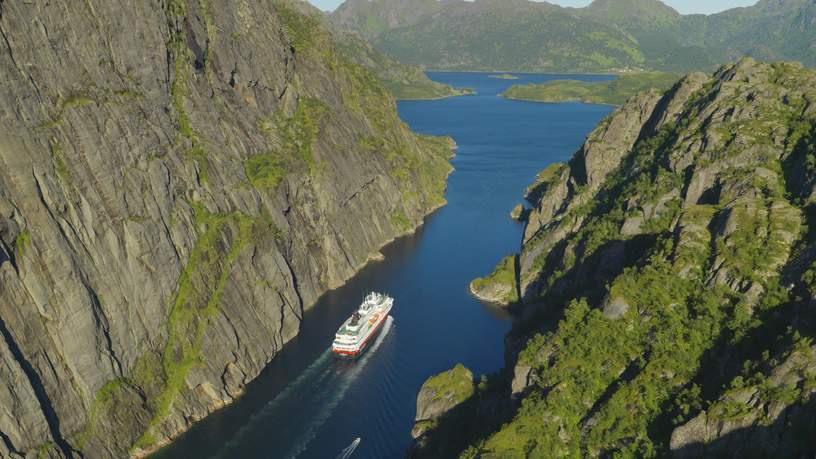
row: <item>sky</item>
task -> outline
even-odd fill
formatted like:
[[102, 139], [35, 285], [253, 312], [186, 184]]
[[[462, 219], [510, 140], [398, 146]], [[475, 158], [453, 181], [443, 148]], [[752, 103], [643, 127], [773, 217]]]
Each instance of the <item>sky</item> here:
[[[684, 14], [700, 13], [705, 14], [709, 14], [740, 6], [747, 6], [755, 4], [758, 0], [662, 0], [667, 4]], [[344, 0], [308, 0], [314, 5], [323, 10], [333, 10]], [[591, 0], [546, 0], [552, 3], [566, 6], [581, 7], [591, 3]]]

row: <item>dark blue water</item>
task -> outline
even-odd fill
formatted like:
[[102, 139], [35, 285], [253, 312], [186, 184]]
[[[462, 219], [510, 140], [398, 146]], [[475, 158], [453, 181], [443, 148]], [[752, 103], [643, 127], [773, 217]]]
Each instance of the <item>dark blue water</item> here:
[[[517, 251], [523, 226], [509, 219], [509, 212], [521, 199], [526, 187], [540, 170], [553, 162], [568, 159], [590, 130], [610, 111], [609, 107], [579, 104], [544, 104], [504, 100], [496, 95], [513, 84], [545, 81], [558, 76], [519, 74], [520, 80], [498, 80], [479, 73], [430, 73], [431, 78], [458, 87], [474, 88], [479, 95], [432, 101], [400, 101], [399, 114], [416, 132], [452, 136], [459, 146], [447, 193], [448, 205], [432, 215], [415, 235], [401, 239], [382, 250], [387, 260], [368, 266], [345, 286], [324, 296], [313, 308], [306, 312], [300, 336], [291, 341], [236, 403], [212, 415], [154, 457], [159, 458], [283, 458], [330, 459], [342, 456], [357, 458], [400, 458], [410, 444], [417, 391], [426, 378], [461, 362], [478, 374], [494, 372], [503, 366], [503, 339], [510, 326], [510, 318], [503, 311], [478, 302], [466, 292], [471, 279], [488, 273], [502, 256]], [[371, 290], [385, 291], [397, 299], [391, 321], [370, 350], [357, 362], [334, 361], [327, 351], [337, 328]], [[569, 76], [584, 80], [607, 79], [602, 76]], [[356, 448], [349, 448], [356, 437], [363, 439]]]

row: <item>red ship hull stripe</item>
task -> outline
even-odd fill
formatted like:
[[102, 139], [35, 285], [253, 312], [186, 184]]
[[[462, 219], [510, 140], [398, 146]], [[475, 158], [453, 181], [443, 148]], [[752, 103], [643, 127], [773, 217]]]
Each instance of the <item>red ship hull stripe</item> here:
[[389, 316], [386, 314], [384, 314], [384, 318], [376, 325], [368, 335], [361, 345], [359, 349], [355, 351], [348, 351], [332, 348], [332, 352], [336, 354], [351, 356], [355, 356], [363, 352], [367, 346], [368, 342], [372, 337], [376, 335], [379, 330], [386, 321]]

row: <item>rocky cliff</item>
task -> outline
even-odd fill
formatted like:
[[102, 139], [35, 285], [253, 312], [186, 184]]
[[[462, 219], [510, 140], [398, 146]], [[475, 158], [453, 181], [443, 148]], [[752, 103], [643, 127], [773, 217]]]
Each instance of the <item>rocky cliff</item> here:
[[[746, 58], [711, 75], [689, 74], [667, 92], [642, 92], [601, 122], [570, 162], [549, 167], [528, 191], [533, 203], [515, 275], [522, 314], [507, 341], [510, 366], [491, 380], [505, 389], [491, 398], [477, 390], [473, 414], [489, 403], [499, 405], [488, 434], [472, 436], [461, 457], [502, 457], [621, 456], [733, 457], [814, 454], [813, 404], [816, 391], [815, 320], [816, 236], [813, 232], [816, 147], [816, 73], [797, 64], [763, 64]], [[427, 448], [422, 455], [433, 458], [435, 451]]]
[[384, 243], [416, 227], [427, 213], [442, 203], [451, 145], [447, 140], [414, 136], [397, 118], [393, 99], [370, 74], [338, 52], [320, 14], [296, 0], [211, 2], [207, 0], [131, 1], [91, 0], [74, 2], [0, 1], [0, 302], [0, 457], [122, 457], [144, 454], [241, 394], [242, 389], [296, 333], [303, 313], [326, 290], [340, 285], [368, 261]]

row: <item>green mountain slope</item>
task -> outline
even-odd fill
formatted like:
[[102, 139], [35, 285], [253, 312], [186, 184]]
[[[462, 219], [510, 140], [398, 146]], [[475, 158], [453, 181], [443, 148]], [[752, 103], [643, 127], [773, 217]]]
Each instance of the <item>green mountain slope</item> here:
[[672, 71], [683, 71], [714, 68], [716, 63], [747, 55], [770, 60], [799, 60], [808, 65], [816, 65], [816, 4], [811, 0], [763, 0], [753, 7], [732, 9], [712, 16], [695, 15], [683, 16], [657, 0], [596, 0], [586, 8], [563, 8], [543, 2], [483, 0], [473, 2], [422, 0], [349, 0], [331, 15], [334, 22], [361, 32], [378, 48], [402, 61], [430, 68], [466, 70], [589, 71], [611, 71], [629, 68]]
[[339, 49], [352, 61], [362, 66], [375, 75], [382, 85], [398, 99], [432, 99], [469, 94], [468, 90], [455, 89], [448, 85], [432, 81], [419, 67], [403, 64], [376, 50], [369, 44], [355, 33], [339, 31], [335, 35]]
[[342, 27], [357, 31], [368, 40], [384, 32], [398, 27], [409, 26], [414, 24], [422, 18], [443, 8], [443, 3], [438, 0], [347, 0], [336, 9], [330, 16], [333, 23]]
[[505, 372], [478, 384], [471, 397], [433, 419], [435, 428], [418, 431], [413, 457], [503, 458], [508, 457], [800, 457], [816, 453], [816, 344], [816, 234], [813, 230], [816, 190], [816, 73], [797, 64], [762, 64], [746, 59], [719, 69], [713, 76], [692, 73], [666, 92], [649, 91], [636, 96], [602, 122], [568, 163], [548, 168], [529, 195], [533, 201], [514, 274], [523, 312], [507, 341], [512, 363]]
[[516, 0], [511, 1], [484, 0], [477, 2], [452, 2], [436, 14], [428, 16], [411, 26], [393, 29], [372, 39], [374, 46], [403, 62], [438, 69], [548, 71], [564, 70], [589, 72], [617, 68], [640, 68], [645, 60], [635, 41], [630, 35], [613, 27], [587, 21], [564, 9], [547, 4]]

